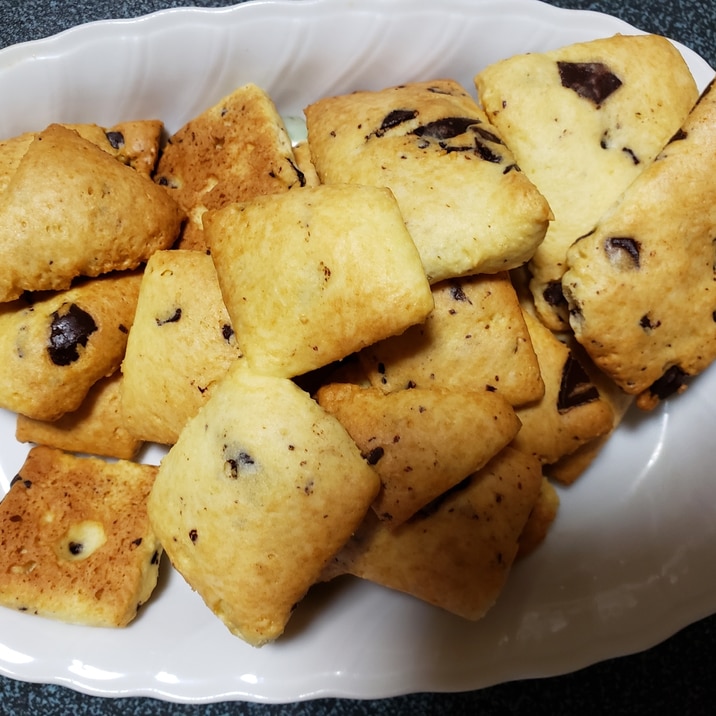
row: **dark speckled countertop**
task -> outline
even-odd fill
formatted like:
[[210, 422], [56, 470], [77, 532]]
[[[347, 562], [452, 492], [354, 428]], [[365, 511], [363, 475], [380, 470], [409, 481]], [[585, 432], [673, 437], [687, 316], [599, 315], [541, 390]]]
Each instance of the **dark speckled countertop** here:
[[[196, 714], [200, 716], [291, 714], [295, 716], [317, 716], [359, 714], [485, 714], [551, 714], [676, 714], [695, 715], [713, 713], [716, 700], [716, 615], [687, 627], [665, 642], [642, 653], [606, 661], [566, 676], [509, 683], [473, 692], [454, 694], [419, 694], [382, 700], [355, 701], [343, 699], [323, 699], [293, 704], [272, 705], [237, 702], [200, 705], [169, 704], [146, 698], [107, 699], [87, 696], [62, 687], [24, 683], [0, 677], [0, 713], [6, 716], [65, 714], [129, 714], [145, 716]], [[0, 47], [53, 34], [78, 23], [109, 18], [133, 17], [163, 8], [186, 5], [210, 7], [232, 4], [220, 1], [184, 2], [177, 0], [0, 0]], [[614, 15], [644, 30], [665, 35], [688, 45], [716, 68], [716, 4], [711, 0], [663, 0], [655, 3], [642, 0], [550, 0], [561, 7], [595, 10]]]

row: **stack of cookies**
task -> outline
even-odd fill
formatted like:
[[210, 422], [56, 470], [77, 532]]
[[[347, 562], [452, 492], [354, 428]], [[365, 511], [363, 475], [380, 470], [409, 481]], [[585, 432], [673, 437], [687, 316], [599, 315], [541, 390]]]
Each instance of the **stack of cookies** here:
[[[0, 406], [17, 412], [17, 439], [36, 444], [0, 507], [0, 604], [57, 618], [91, 624], [125, 625], [152, 592], [162, 551], [230, 631], [256, 647], [279, 638], [300, 600], [319, 582], [350, 575], [401, 591], [469, 620], [482, 618], [498, 598], [514, 565], [543, 543], [559, 509], [559, 486], [573, 483], [593, 461], [632, 403], [648, 410], [684, 386], [716, 358], [713, 240], [716, 224], [712, 163], [716, 160], [716, 99], [709, 89], [700, 97], [684, 59], [664, 37], [618, 36], [503, 60], [475, 75], [477, 97], [449, 78], [322, 98], [305, 108], [307, 139], [294, 147], [267, 92], [251, 84], [238, 88], [164, 140], [161, 124], [153, 119], [110, 127], [56, 125], [0, 144], [0, 347]], [[159, 466], [141, 462], [145, 442], [167, 449]], [[108, 565], [123, 565], [120, 580]]]

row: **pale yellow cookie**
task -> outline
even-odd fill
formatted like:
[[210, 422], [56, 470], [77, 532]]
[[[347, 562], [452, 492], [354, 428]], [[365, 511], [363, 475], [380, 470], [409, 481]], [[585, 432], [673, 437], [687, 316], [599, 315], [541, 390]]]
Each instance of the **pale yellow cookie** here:
[[150, 520], [175, 567], [233, 633], [256, 647], [279, 637], [298, 602], [317, 579], [331, 556], [345, 543], [366, 514], [379, 489], [379, 480], [343, 427], [289, 379], [255, 375], [247, 369], [244, 361], [236, 361], [198, 414], [187, 423], [178, 440], [162, 461], [149, 501]]
[[531, 261], [532, 281], [531, 286], [539, 316], [552, 330], [561, 330], [568, 326], [567, 307], [561, 292], [561, 279], [566, 269], [566, 251], [575, 240], [592, 230], [603, 213], [646, 166], [681, 125], [696, 100], [699, 91], [684, 59], [667, 39], [654, 35], [618, 35], [550, 50], [516, 55], [485, 68], [475, 78], [479, 101], [513, 153], [519, 166], [548, 200], [555, 217]]
[[517, 166], [512, 153], [471, 96], [457, 82], [448, 79], [406, 84], [373, 92], [365, 91], [321, 99], [305, 109], [310, 152], [318, 175], [323, 183], [353, 183], [389, 187], [396, 196], [409, 231], [414, 238], [431, 284], [455, 276], [512, 269], [530, 258], [545, 234], [551, 213], [546, 201]]
[[147, 262], [138, 298], [135, 319], [127, 341], [126, 353], [122, 365], [123, 380], [121, 391], [122, 414], [125, 424], [132, 433], [143, 440], [173, 445], [187, 420], [207, 401], [217, 381], [224, 375], [229, 365], [241, 355], [227, 310], [223, 302], [213, 262], [210, 256], [198, 251], [174, 249], [156, 252]]
[[351, 185], [323, 185], [262, 197], [205, 214], [205, 233], [215, 263], [221, 291], [244, 356], [253, 370], [269, 375], [293, 377], [324, 366], [381, 339], [403, 332], [407, 327], [423, 321], [433, 308], [433, 299], [416, 247], [407, 231], [395, 199], [387, 188]]

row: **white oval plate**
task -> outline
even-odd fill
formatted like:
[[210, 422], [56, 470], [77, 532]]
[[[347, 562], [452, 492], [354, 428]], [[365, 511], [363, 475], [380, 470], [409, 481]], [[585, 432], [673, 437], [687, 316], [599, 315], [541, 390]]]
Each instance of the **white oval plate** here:
[[[713, 440], [716, 430], [716, 369], [695, 380], [687, 392], [650, 415], [631, 414], [600, 457], [572, 489], [562, 491], [562, 509], [544, 547], [516, 567], [501, 600], [482, 622], [471, 624], [399, 594], [356, 580], [314, 589], [293, 616], [284, 638], [257, 651], [231, 636], [176, 573], [165, 567], [156, 595], [130, 627], [120, 631], [74, 627], [0, 608], [0, 672], [24, 680], [56, 683], [101, 696], [145, 695], [172, 701], [198, 702], [237, 699], [278, 702], [324, 696], [375, 698], [410, 692], [468, 690], [508, 680], [569, 672], [599, 660], [647, 648], [691, 622], [716, 611], [716, 493]], [[451, 76], [472, 90], [472, 76], [485, 64], [516, 53], [543, 50], [619, 32], [639, 32], [619, 20], [596, 13], [563, 10], [531, 0], [360, 0], [281, 1], [247, 3], [224, 10], [175, 9], [133, 20], [94, 23], [49, 38], [0, 51], [0, 137], [41, 128], [54, 121], [112, 123], [125, 119], [159, 117], [171, 131], [242, 83], [252, 81], [268, 89], [284, 116], [301, 116], [303, 107], [320, 96], [362, 88], [376, 89], [405, 81]], [[0, 414], [0, 494], [5, 494], [28, 449], [15, 443], [13, 415]], [[702, 88], [713, 75], [711, 68], [694, 53], [679, 45]]]

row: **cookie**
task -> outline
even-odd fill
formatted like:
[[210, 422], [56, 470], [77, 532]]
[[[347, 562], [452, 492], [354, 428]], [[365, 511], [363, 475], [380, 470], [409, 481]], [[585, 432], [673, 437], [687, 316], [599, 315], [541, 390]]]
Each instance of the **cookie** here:
[[23, 415], [17, 415], [15, 437], [20, 442], [26, 442], [53, 447], [70, 452], [130, 460], [136, 457], [144, 443], [127, 430], [122, 417], [120, 394], [121, 375], [118, 371], [110, 377], [101, 379], [91, 387], [78, 410], [66, 414], [54, 421], [45, 421], [35, 420]]
[[[67, 124], [63, 126], [74, 130], [81, 136], [140, 173], [148, 176], [153, 173], [158, 156], [163, 124], [158, 120], [138, 120], [118, 124], [109, 128], [104, 128], [94, 124]], [[0, 141], [0, 193], [4, 191], [25, 153], [37, 135], [33, 131]]]
[[602, 217], [595, 230], [572, 245], [567, 256], [569, 268], [562, 281], [570, 309], [570, 323], [576, 338], [597, 365], [644, 409], [651, 409], [668, 396], [683, 391], [691, 377], [703, 371], [716, 357], [716, 301], [713, 239], [716, 235], [716, 179], [716, 90], [712, 83], [671, 141]]
[[233, 361], [241, 356], [232, 325], [222, 298], [212, 258], [203, 252], [173, 249], [156, 252], [146, 264], [139, 293], [135, 318], [128, 338], [126, 351], [122, 364], [121, 400], [123, 419], [128, 430], [141, 440], [173, 445], [184, 425], [208, 399], [214, 387]]
[[68, 288], [75, 277], [95, 276], [112, 271], [138, 268], [155, 250], [169, 247], [176, 239], [182, 219], [181, 211], [168, 194], [149, 179], [121, 163], [72, 130], [58, 125], [52, 125], [36, 136], [23, 156], [6, 189], [0, 195], [0, 258], [3, 268], [0, 278], [0, 302], [16, 299], [25, 291], [60, 290]]
[[697, 86], [682, 56], [667, 39], [655, 35], [617, 36], [573, 44], [546, 52], [534, 52], [510, 57], [485, 68], [474, 77], [479, 100], [494, 127], [500, 132], [526, 176], [531, 179], [550, 204], [555, 218], [530, 262], [532, 290], [539, 317], [554, 331], [568, 327], [567, 307], [561, 292], [561, 279], [566, 269], [566, 251], [576, 239], [592, 231], [603, 213], [650, 162], [681, 125], [698, 96]]
[[522, 531], [519, 537], [517, 559], [523, 558], [534, 552], [544, 541], [558, 514], [560, 503], [559, 493], [547, 477], [543, 477], [537, 499]]
[[303, 185], [307, 182], [294, 157], [290, 140], [282, 119], [268, 94], [256, 85], [250, 83], [240, 87], [188, 122], [171, 136], [160, 157], [155, 178], [179, 204], [189, 216], [178, 245], [181, 249], [204, 249], [202, 217], [208, 209], [217, 209], [236, 201], [245, 201], [257, 196], [281, 192]]
[[393, 529], [371, 511], [349, 542], [332, 559], [323, 574], [324, 581], [342, 574], [350, 574], [410, 595], [469, 620], [477, 620], [483, 617], [495, 603], [505, 584], [518, 551], [520, 537], [539, 496], [542, 480], [539, 464], [534, 458], [508, 447], [495, 456], [483, 469], [436, 500], [404, 524]]
[[353, 183], [389, 187], [395, 195], [409, 231], [416, 244], [431, 284], [452, 277], [484, 272], [491, 273], [511, 269], [530, 258], [544, 236], [551, 214], [548, 204], [518, 167], [512, 154], [470, 95], [456, 82], [448, 79], [406, 84], [374, 92], [364, 91], [322, 99], [305, 108], [309, 147], [315, 168], [323, 183]]
[[134, 318], [141, 277], [141, 272], [116, 272], [99, 278], [81, 281], [66, 291], [27, 294], [21, 299], [0, 305], [0, 406], [38, 420], [54, 420], [79, 408], [92, 385], [100, 379], [117, 371], [124, 356], [128, 334]]
[[423, 321], [433, 307], [433, 299], [416, 247], [406, 229], [396, 201], [387, 188], [352, 185], [320, 185], [262, 197], [206, 213], [204, 220], [205, 233], [216, 267], [220, 288], [243, 354], [254, 371], [281, 377], [294, 377], [336, 361], [372, 343], [405, 330], [408, 326]]
[[76, 624], [106, 627], [124, 627], [133, 620], [139, 606], [149, 599], [156, 584], [162, 550], [149, 524], [146, 509], [146, 500], [156, 474], [157, 467], [125, 461], [108, 462], [99, 458], [78, 457], [50, 447], [41, 446], [32, 448], [0, 506], [0, 604], [13, 609]]
[[540, 399], [516, 408], [522, 427], [511, 445], [516, 448], [537, 457], [542, 464], [550, 464], [571, 453], [582, 445], [611, 432], [615, 420], [611, 403], [606, 398], [585, 367], [585, 362], [538, 319], [525, 311], [525, 319], [540, 366], [540, 371], [545, 387], [544, 394]]
[[[372, 506], [378, 517], [394, 526], [401, 524], [438, 496], [481, 468], [517, 434], [520, 424], [512, 407], [499, 394], [485, 390], [479, 393], [459, 392], [436, 388], [403, 390], [388, 394], [376, 388], [363, 388], [357, 385], [332, 383], [319, 389], [317, 395], [318, 404], [341, 422], [381, 479], [381, 491]], [[479, 440], [472, 439], [477, 433]]]
[[306, 186], [316, 186], [321, 183], [312, 160], [309, 146], [307, 140], [303, 140], [293, 145], [293, 152], [296, 163], [304, 177]]
[[425, 388], [435, 386], [464, 391], [497, 390], [511, 405], [520, 405], [539, 399], [545, 393], [539, 365], [516, 293], [507, 273], [482, 275], [444, 281], [432, 287], [435, 307], [424, 323], [411, 327], [401, 334], [367, 347], [360, 352], [359, 357], [370, 383], [387, 392], [413, 387]]
[[256, 647], [273, 640], [282, 633], [296, 605], [319, 576], [327, 561], [348, 539], [363, 518], [379, 489], [379, 479], [339, 422], [323, 410], [289, 379], [260, 376], [248, 370], [244, 361], [234, 362], [204, 407], [189, 421], [161, 464], [148, 504], [151, 522], [175, 567], [233, 633]]

